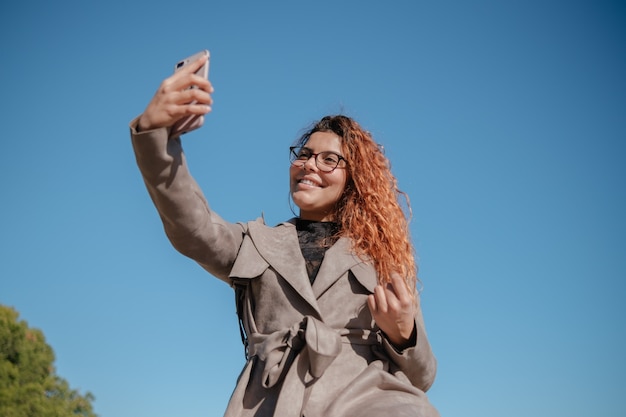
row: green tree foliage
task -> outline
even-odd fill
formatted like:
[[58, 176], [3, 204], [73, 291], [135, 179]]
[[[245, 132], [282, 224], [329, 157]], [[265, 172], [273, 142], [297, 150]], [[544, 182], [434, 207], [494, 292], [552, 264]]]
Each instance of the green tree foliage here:
[[20, 314], [12, 308], [0, 305], [0, 417], [97, 417], [92, 408], [93, 395], [88, 392], [84, 395], [70, 388], [68, 382], [56, 375], [54, 367], [54, 352], [46, 342], [41, 330], [29, 328], [26, 322], [18, 319]]

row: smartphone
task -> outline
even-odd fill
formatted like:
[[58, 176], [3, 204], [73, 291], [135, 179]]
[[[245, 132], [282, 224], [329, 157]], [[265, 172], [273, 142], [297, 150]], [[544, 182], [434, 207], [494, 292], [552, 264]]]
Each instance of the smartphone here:
[[[204, 121], [204, 115], [191, 115], [183, 118], [174, 123], [170, 130], [170, 137], [180, 136], [181, 135], [201, 127]], [[174, 70], [176, 72], [193, 62], [205, 56], [208, 58], [206, 62], [196, 73], [196, 74], [208, 79], [210, 54], [208, 50], [203, 50], [176, 63]], [[197, 88], [195, 85], [188, 88]]]

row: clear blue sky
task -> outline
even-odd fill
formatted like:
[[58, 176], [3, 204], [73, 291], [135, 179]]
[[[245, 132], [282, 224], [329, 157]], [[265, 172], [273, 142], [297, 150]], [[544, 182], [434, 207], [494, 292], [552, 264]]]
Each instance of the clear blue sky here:
[[358, 119], [385, 147], [401, 187], [410, 195], [414, 214], [412, 226], [424, 288], [423, 307], [431, 342], [439, 361], [439, 375], [428, 396], [445, 417], [519, 417], [524, 416], [624, 417], [626, 406], [626, 4], [619, 1], [318, 1], [310, 2], [144, 1], [66, 1], [4, 2], [0, 9], [0, 113], [2, 144], [0, 219], [0, 303], [14, 306], [29, 325], [42, 329], [57, 355], [57, 371], [74, 388], [96, 394], [95, 409], [102, 417], [220, 417], [244, 361], [230, 289], [170, 247], [134, 162], [127, 127], [179, 59], [205, 48], [211, 49], [215, 106], [204, 127], [183, 139], [191, 169], [213, 207], [229, 221], [246, 221], [262, 215], [273, 224], [289, 217], [287, 148], [303, 128], [325, 114], [343, 112]]

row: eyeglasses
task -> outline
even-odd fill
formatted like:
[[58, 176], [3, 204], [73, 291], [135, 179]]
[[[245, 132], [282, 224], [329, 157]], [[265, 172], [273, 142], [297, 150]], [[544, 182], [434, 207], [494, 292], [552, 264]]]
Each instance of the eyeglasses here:
[[313, 153], [309, 148], [303, 147], [290, 147], [290, 163], [296, 167], [302, 167], [310, 158], [314, 157], [317, 168], [323, 172], [329, 173], [338, 168], [345, 168], [347, 162], [345, 158], [334, 152], [330, 151], [326, 151], [318, 153]]

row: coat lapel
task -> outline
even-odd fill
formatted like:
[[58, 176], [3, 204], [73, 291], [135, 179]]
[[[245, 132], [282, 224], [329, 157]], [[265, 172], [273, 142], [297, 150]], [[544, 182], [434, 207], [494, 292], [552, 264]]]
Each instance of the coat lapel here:
[[339, 239], [332, 247], [328, 249], [325, 255], [319, 271], [312, 287], [316, 300], [350, 269], [355, 276], [363, 286], [372, 292], [377, 283], [376, 275], [371, 265], [354, 254], [351, 249], [351, 241], [345, 237]]
[[322, 295], [336, 282], [350, 270], [355, 277], [368, 291], [373, 292], [375, 287], [378, 283], [375, 271], [369, 262], [358, 257], [351, 249], [351, 241], [344, 237], [339, 239], [332, 247], [328, 249], [312, 286], [309, 280], [304, 259], [299, 244], [295, 224], [291, 220], [276, 227], [269, 227], [261, 222], [248, 222], [248, 230], [251, 241], [259, 255], [280, 274], [299, 295], [321, 315], [317, 300]]
[[268, 227], [261, 223], [257, 222], [249, 222], [249, 235], [258, 252], [265, 260], [270, 265], [292, 286], [297, 293], [319, 313], [319, 308], [310, 283], [306, 269], [305, 262], [299, 244], [295, 225], [291, 222], [286, 222], [276, 227]]

